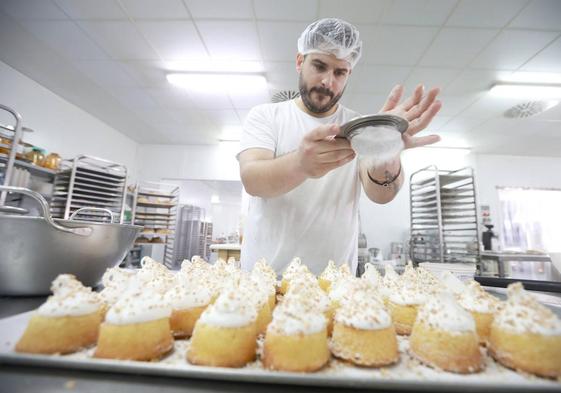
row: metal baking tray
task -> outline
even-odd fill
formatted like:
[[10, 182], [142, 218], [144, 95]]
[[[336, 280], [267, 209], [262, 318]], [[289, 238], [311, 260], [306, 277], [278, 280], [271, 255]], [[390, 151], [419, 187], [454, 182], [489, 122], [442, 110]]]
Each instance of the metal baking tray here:
[[178, 206], [174, 203], [170, 203], [154, 202], [137, 202], [137, 207], [156, 208], [163, 208], [167, 209], [172, 208]]
[[[108, 181], [107, 179], [101, 179], [90, 177], [85, 177], [79, 174], [76, 174], [75, 179], [75, 185], [81, 184], [93, 186], [101, 185], [107, 188], [122, 190], [124, 186], [125, 182], [121, 182], [117, 183], [112, 181]], [[69, 184], [70, 176], [65, 175], [61, 176], [57, 179], [57, 184]]]
[[[102, 187], [80, 185], [73, 188], [75, 193], [78, 192], [84, 194], [98, 195], [110, 197], [121, 197], [122, 193], [115, 192], [113, 188], [106, 190]], [[68, 184], [64, 185], [55, 185], [54, 190], [55, 193], [68, 193]]]
[[[122, 198], [119, 196], [107, 196], [82, 192], [82, 191], [75, 190], [72, 195], [72, 200], [77, 199], [98, 201], [107, 202], [109, 203], [114, 202], [122, 202]], [[68, 196], [68, 192], [64, 191], [55, 191], [53, 194], [53, 198], [57, 198], [59, 200], [67, 200]]]
[[188, 344], [187, 340], [177, 340], [173, 352], [158, 362], [141, 362], [97, 359], [91, 358], [92, 349], [69, 355], [31, 355], [14, 353], [12, 349], [24, 330], [32, 312], [28, 312], [0, 320], [0, 364], [11, 364], [129, 374], [182, 378], [190, 378], [257, 383], [348, 388], [374, 389], [378, 390], [469, 391], [487, 392], [491, 390], [508, 392], [519, 391], [535, 392], [536, 390], [557, 391], [561, 388], [560, 382], [529, 376], [504, 368], [488, 357], [485, 371], [477, 374], [463, 375], [444, 372], [431, 369], [420, 364], [408, 355], [408, 341], [404, 338], [399, 338], [401, 361], [396, 365], [379, 369], [358, 368], [334, 359], [323, 369], [315, 373], [299, 373], [270, 371], [263, 368], [259, 360], [243, 368], [236, 369], [190, 365], [185, 359], [185, 354]]
[[[121, 177], [117, 178], [112, 176], [99, 173], [85, 172], [78, 169], [76, 172], [76, 178], [89, 179], [96, 180], [100, 180], [114, 184], [123, 184], [126, 179]], [[71, 175], [71, 171], [66, 171], [64, 172], [60, 172], [59, 174], [61, 178], [70, 177]]]
[[120, 171], [106, 167], [102, 168], [97, 168], [95, 169], [87, 167], [81, 166], [76, 167], [77, 173], [82, 172], [86, 174], [90, 174], [98, 176], [108, 177], [113, 178], [119, 180], [124, 180], [127, 176], [121, 171]]

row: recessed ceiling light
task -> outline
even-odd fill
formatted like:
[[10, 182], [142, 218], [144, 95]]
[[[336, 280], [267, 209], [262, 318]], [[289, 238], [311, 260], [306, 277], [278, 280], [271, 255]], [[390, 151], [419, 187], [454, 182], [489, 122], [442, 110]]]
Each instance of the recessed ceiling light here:
[[501, 84], [496, 84], [490, 89], [489, 93], [496, 97], [500, 97], [516, 99], [524, 99], [541, 100], [546, 99], [561, 98], [561, 85], [549, 85], [527, 84], [509, 84], [499, 83]]
[[170, 84], [195, 92], [203, 92], [212, 93], [216, 92], [233, 93], [244, 93], [257, 92], [267, 88], [267, 82], [263, 74], [254, 74], [232, 73], [228, 74], [210, 73], [169, 73], [166, 77]]

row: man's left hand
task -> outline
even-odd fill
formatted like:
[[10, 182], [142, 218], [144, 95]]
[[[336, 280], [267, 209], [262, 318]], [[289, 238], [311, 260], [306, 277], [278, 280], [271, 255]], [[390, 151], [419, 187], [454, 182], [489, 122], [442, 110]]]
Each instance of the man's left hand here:
[[419, 137], [414, 137], [418, 132], [426, 128], [441, 108], [442, 103], [435, 99], [441, 90], [438, 88], [433, 88], [425, 95], [423, 85], [418, 85], [411, 96], [404, 101], [400, 103], [403, 93], [403, 86], [397, 84], [392, 90], [380, 112], [382, 114], [393, 114], [404, 118], [409, 121], [409, 127], [402, 135], [405, 149], [418, 147], [436, 143], [441, 139], [438, 135], [431, 135]]

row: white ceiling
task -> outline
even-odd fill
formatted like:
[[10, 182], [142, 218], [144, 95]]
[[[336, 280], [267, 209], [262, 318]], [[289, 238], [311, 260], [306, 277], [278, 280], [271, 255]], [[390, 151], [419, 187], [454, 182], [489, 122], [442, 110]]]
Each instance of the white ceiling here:
[[[493, 83], [516, 72], [561, 73], [561, 1], [553, 0], [263, 0], [1, 0], [0, 8], [0, 59], [75, 104], [79, 106], [140, 143], [177, 144], [199, 144], [216, 143], [223, 127], [239, 127], [251, 107], [269, 100], [269, 96], [280, 89], [297, 89], [297, 76], [294, 65], [297, 38], [308, 23], [320, 17], [340, 17], [358, 26], [364, 43], [364, 55], [352, 75], [342, 103], [362, 113], [377, 112], [394, 83], [403, 83], [409, 91], [418, 83], [442, 88], [443, 108], [428, 130], [443, 134], [442, 146], [471, 147], [474, 151], [487, 153], [561, 156], [561, 105], [530, 119], [522, 120], [505, 119], [501, 113], [521, 100], [491, 98], [486, 92]], [[188, 93], [168, 84], [164, 74], [178, 62], [207, 60], [254, 61], [262, 65], [269, 84], [267, 91], [241, 95]]]

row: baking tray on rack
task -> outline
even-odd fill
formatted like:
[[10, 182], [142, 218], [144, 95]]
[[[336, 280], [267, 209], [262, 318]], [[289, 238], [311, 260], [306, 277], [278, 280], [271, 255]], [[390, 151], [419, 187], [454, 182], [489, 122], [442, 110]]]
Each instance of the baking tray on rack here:
[[[91, 187], [82, 185], [74, 186], [74, 193], [78, 192], [85, 195], [99, 195], [109, 197], [121, 197], [122, 193], [117, 192], [116, 193], [114, 189], [110, 188], [106, 190], [102, 187], [95, 186]], [[55, 185], [54, 190], [55, 193], [68, 193], [68, 184], [64, 185]]]
[[77, 173], [91, 174], [97, 176], [109, 177], [116, 179], [124, 179], [126, 178], [125, 174], [120, 171], [115, 170], [110, 168], [97, 168], [95, 169], [82, 166], [77, 166]]
[[399, 345], [401, 359], [397, 365], [377, 369], [359, 368], [334, 359], [323, 369], [315, 373], [297, 373], [265, 370], [259, 360], [239, 369], [190, 365], [184, 358], [189, 344], [189, 340], [175, 340], [173, 352], [158, 362], [142, 362], [98, 359], [92, 358], [93, 348], [69, 355], [35, 355], [14, 353], [12, 349], [24, 330], [32, 313], [28, 312], [0, 320], [0, 364], [42, 367], [142, 375], [151, 375], [164, 377], [205, 379], [254, 383], [368, 389], [389, 391], [394, 390], [478, 392], [499, 391], [505, 392], [524, 391], [528, 392], [543, 391], [560, 391], [561, 382], [530, 376], [507, 369], [487, 357], [485, 371], [477, 374], [465, 375], [455, 374], [434, 370], [420, 364], [408, 354], [408, 339], [399, 337]]
[[[115, 196], [93, 195], [89, 193], [85, 193], [81, 191], [74, 190], [72, 197], [73, 201], [75, 199], [89, 200], [105, 202], [109, 203], [114, 202], [122, 202], [122, 196]], [[68, 192], [56, 191], [53, 193], [53, 197], [62, 200], [67, 200], [68, 196]]]
[[[86, 177], [77, 174], [75, 177], [75, 184], [81, 184], [93, 186], [99, 186], [97, 185], [105, 186], [105, 188], [117, 189], [122, 190], [124, 186], [125, 182], [118, 182], [118, 183], [101, 179]], [[64, 175], [57, 179], [58, 184], [69, 184], [70, 180], [70, 176]]]
[[137, 202], [137, 207], [154, 208], [163, 208], [167, 209], [172, 208], [177, 206], [177, 204], [173, 203], [152, 202]]
[[[75, 178], [88, 179], [95, 180], [99, 180], [107, 182], [114, 184], [123, 184], [127, 180], [123, 177], [116, 177], [108, 175], [96, 173], [89, 172], [85, 172], [78, 169], [76, 172]], [[70, 178], [71, 174], [71, 171], [65, 171], [59, 173], [60, 177], [66, 177]]]
[[[120, 201], [116, 201], [108, 203], [106, 202], [102, 202], [86, 200], [84, 199], [72, 198], [71, 207], [95, 207], [120, 208], [122, 204], [122, 200]], [[53, 199], [50, 205], [53, 207], [65, 207], [68, 199]]]

